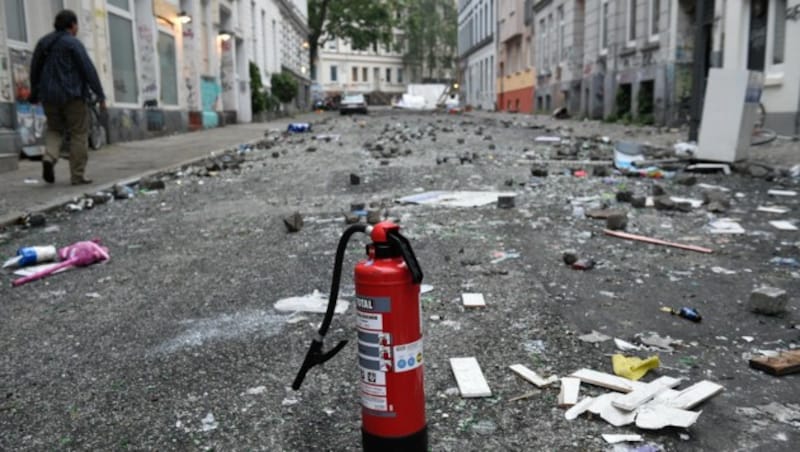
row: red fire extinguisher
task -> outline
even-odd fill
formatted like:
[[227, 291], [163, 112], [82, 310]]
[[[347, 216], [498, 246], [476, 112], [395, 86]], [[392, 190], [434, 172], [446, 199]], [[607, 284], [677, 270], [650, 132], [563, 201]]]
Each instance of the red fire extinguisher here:
[[353, 225], [344, 232], [337, 249], [328, 306], [317, 337], [313, 340], [292, 386], [293, 390], [298, 390], [311, 367], [326, 362], [342, 349], [348, 341], [341, 341], [330, 351], [322, 352], [323, 341], [331, 322], [336, 304], [344, 255], [350, 237], [356, 232], [369, 233], [373, 243], [367, 246], [367, 258], [356, 265], [354, 275], [356, 296], [358, 339], [358, 357], [360, 372], [360, 394], [362, 409], [362, 442], [364, 450], [385, 452], [394, 451], [411, 452], [427, 450], [427, 432], [423, 378], [423, 363], [424, 359], [419, 294], [423, 274], [408, 240], [399, 233], [399, 226], [386, 220], [374, 226]]

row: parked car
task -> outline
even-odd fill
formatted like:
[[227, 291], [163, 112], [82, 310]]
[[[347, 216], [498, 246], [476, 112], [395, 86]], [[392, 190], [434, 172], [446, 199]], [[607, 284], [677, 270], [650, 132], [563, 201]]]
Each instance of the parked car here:
[[339, 110], [341, 115], [345, 115], [349, 113], [357, 113], [368, 114], [367, 102], [362, 94], [357, 94], [353, 95], [348, 95], [344, 96], [340, 103]]

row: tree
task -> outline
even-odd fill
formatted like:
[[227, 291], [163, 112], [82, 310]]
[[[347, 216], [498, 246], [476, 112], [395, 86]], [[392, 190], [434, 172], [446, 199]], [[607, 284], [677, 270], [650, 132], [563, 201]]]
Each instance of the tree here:
[[448, 77], [448, 72], [454, 69], [457, 50], [457, 13], [455, 2], [448, 0], [406, 0], [406, 10], [401, 28], [404, 32], [406, 43], [404, 55], [404, 64], [410, 69], [412, 81], [418, 82], [428, 79], [440, 80]]
[[[380, 44], [389, 46], [393, 39], [393, 28], [396, 22], [396, 11], [402, 7], [403, 1], [349, 0], [309, 0], [308, 4], [310, 64], [314, 69], [318, 56], [319, 48], [332, 39], [340, 38], [347, 39], [354, 50], [365, 50], [371, 46], [375, 48]], [[312, 68], [312, 74], [317, 72]]]
[[290, 74], [285, 72], [280, 73], [274, 73], [271, 78], [272, 93], [283, 103], [291, 102], [296, 96], [298, 88], [298, 84], [294, 77]]
[[260, 113], [266, 109], [266, 97], [263, 88], [260, 69], [256, 63], [250, 61], [249, 65], [249, 69], [251, 85], [251, 106], [253, 114], [257, 114]]

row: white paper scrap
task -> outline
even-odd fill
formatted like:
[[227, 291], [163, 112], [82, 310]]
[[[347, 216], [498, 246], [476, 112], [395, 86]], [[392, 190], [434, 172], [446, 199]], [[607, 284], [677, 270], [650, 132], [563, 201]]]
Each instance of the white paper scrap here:
[[745, 233], [745, 229], [737, 222], [730, 219], [724, 218], [711, 222], [709, 225], [709, 232], [716, 234], [741, 234]]
[[770, 189], [767, 193], [772, 196], [785, 196], [790, 197], [797, 196], [797, 192], [792, 190], [788, 190]]
[[482, 307], [486, 306], [485, 300], [483, 294], [479, 293], [463, 293], [462, 296], [463, 306], [469, 308]]
[[795, 231], [799, 229], [790, 221], [782, 220], [777, 220], [768, 222], [774, 227], [780, 230], [791, 231]]
[[782, 206], [759, 206], [756, 211], [771, 213], [779, 214], [783, 214], [787, 213], [791, 210], [790, 209]]
[[614, 444], [626, 442], [639, 442], [643, 441], [643, 436], [636, 434], [601, 434], [602, 438], [609, 444]]
[[670, 197], [671, 200], [676, 203], [686, 203], [690, 204], [692, 208], [698, 208], [702, 206], [703, 205], [703, 201], [701, 200], [689, 198], [679, 197], [672, 196], [674, 197]]

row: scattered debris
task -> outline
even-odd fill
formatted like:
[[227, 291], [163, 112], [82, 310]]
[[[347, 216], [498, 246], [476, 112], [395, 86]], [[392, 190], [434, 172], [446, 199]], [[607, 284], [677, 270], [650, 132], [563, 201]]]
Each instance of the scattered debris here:
[[777, 220], [773, 221], [769, 221], [769, 224], [776, 228], [780, 230], [789, 231], [797, 231], [798, 227], [791, 221], [783, 220]]
[[648, 371], [659, 367], [660, 361], [658, 356], [652, 356], [643, 360], [637, 357], [627, 357], [620, 354], [616, 354], [612, 356], [613, 371], [616, 375], [624, 377], [634, 381], [641, 379]]
[[747, 231], [737, 222], [731, 219], [726, 218], [722, 218], [711, 222], [708, 226], [709, 232], [713, 234], [743, 234]]
[[493, 259], [489, 262], [492, 264], [497, 264], [506, 260], [520, 258], [521, 254], [513, 250], [507, 251], [497, 251], [493, 252]]
[[711, 268], [712, 272], [717, 274], [728, 275], [732, 275], [737, 273], [736, 271], [717, 266], [715, 266]]
[[504, 209], [510, 209], [515, 207], [515, 201], [516, 195], [512, 194], [510, 195], [498, 195], [497, 202], [497, 207]]
[[[285, 298], [277, 301], [274, 306], [277, 311], [296, 311], [319, 313], [325, 313], [328, 305], [328, 296], [321, 294], [318, 290], [314, 290], [312, 294], [302, 296]], [[334, 312], [336, 314], [342, 314], [348, 310], [349, 302], [340, 298], [337, 298], [336, 306]]]
[[770, 259], [770, 263], [777, 265], [790, 267], [795, 268], [800, 268], [800, 262], [798, 259], [791, 257], [775, 257]]
[[212, 431], [218, 428], [218, 424], [215, 419], [214, 415], [210, 411], [202, 420], [202, 425], [201, 430], [204, 432]]
[[792, 350], [790, 351], [781, 352], [776, 356], [762, 356], [754, 357], [749, 360], [750, 367], [756, 369], [764, 371], [772, 375], [779, 376], [800, 372], [800, 350]]
[[563, 407], [569, 407], [573, 406], [578, 402], [581, 380], [573, 377], [565, 377], [561, 379], [561, 388], [558, 397], [558, 406]]
[[638, 241], [646, 243], [671, 247], [702, 253], [713, 253], [713, 250], [697, 246], [681, 244], [648, 237], [639, 235], [605, 229], [604, 232], [607, 235], [624, 239]]
[[449, 358], [450, 364], [462, 397], [467, 398], [490, 397], [492, 394], [488, 384], [475, 357], [464, 357], [462, 358]]
[[110, 258], [108, 248], [101, 246], [99, 240], [81, 241], [58, 250], [58, 263], [36, 273], [14, 280], [11, 284], [16, 287], [32, 281], [40, 279], [58, 272], [63, 269], [75, 267], [83, 267], [91, 265], [95, 263], [106, 261]]
[[522, 378], [540, 388], [548, 386], [560, 380], [558, 377], [554, 375], [546, 379], [543, 378], [533, 371], [521, 364], [515, 364], [508, 367]]
[[534, 142], [539, 143], [560, 143], [561, 141], [561, 137], [553, 136], [539, 136], [534, 139]]
[[167, 187], [163, 180], [156, 178], [145, 178], [147, 179], [142, 179], [139, 183], [140, 188], [144, 190], [163, 190]]
[[668, 312], [672, 315], [678, 315], [678, 316], [694, 322], [699, 324], [702, 320], [702, 317], [696, 309], [688, 307], [683, 307], [679, 310], [676, 310], [670, 307], [662, 307], [660, 310], [664, 312]]
[[596, 399], [592, 397], [586, 397], [580, 401], [565, 412], [565, 418], [568, 420], [574, 420], [579, 416], [584, 413], [592, 406]]
[[639, 337], [639, 341], [643, 344], [652, 347], [654, 347], [662, 351], [670, 353], [674, 351], [673, 345], [682, 343], [682, 341], [673, 339], [669, 336], [665, 337], [662, 337], [656, 333], [652, 332], [648, 334], [644, 334]]
[[485, 307], [486, 305], [485, 300], [483, 294], [479, 293], [463, 293], [462, 298], [463, 306], [467, 308]]
[[792, 197], [797, 196], [797, 192], [793, 190], [788, 190], [770, 189], [767, 193], [772, 196]]
[[351, 173], [349, 176], [351, 185], [360, 185], [361, 181], [361, 177], [356, 174]]
[[288, 232], [291, 233], [295, 233], [301, 230], [304, 224], [302, 215], [298, 212], [294, 212], [293, 214], [283, 218], [284, 223]]
[[644, 429], [656, 430], [668, 427], [677, 427], [688, 428], [696, 422], [701, 412], [695, 412], [659, 405], [652, 406], [646, 405], [639, 409], [636, 418], [636, 427]]
[[51, 262], [55, 260], [57, 256], [57, 251], [55, 246], [33, 246], [31, 247], [24, 247], [17, 250], [16, 256], [7, 260], [2, 266], [2, 268], [16, 268], [30, 266], [47, 262]]
[[698, 164], [693, 164], [686, 167], [686, 171], [700, 172], [703, 173], [721, 172], [726, 175], [730, 175], [731, 173], [730, 165], [726, 164], [718, 163], [696, 163]]
[[772, 316], [780, 315], [785, 312], [788, 299], [787, 293], [784, 289], [762, 286], [752, 291], [749, 298], [748, 307], [751, 312]]
[[636, 434], [601, 434], [603, 440], [610, 444], [616, 444], [626, 442], [642, 442], [644, 438], [640, 435]]
[[663, 376], [651, 382], [646, 384], [616, 399], [611, 403], [616, 407], [628, 411], [632, 411], [637, 409], [654, 398], [659, 394], [667, 390], [675, 387], [682, 383], [680, 379]]
[[399, 198], [398, 202], [406, 204], [439, 205], [445, 207], [478, 207], [497, 202], [500, 196], [513, 196], [515, 193], [503, 192], [458, 191], [431, 191]]
[[598, 343], [607, 341], [611, 339], [611, 337], [598, 332], [594, 330], [591, 333], [582, 335], [577, 338], [583, 342], [592, 343]]

